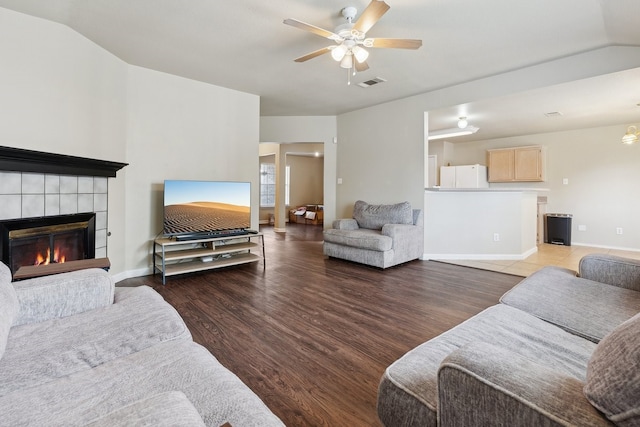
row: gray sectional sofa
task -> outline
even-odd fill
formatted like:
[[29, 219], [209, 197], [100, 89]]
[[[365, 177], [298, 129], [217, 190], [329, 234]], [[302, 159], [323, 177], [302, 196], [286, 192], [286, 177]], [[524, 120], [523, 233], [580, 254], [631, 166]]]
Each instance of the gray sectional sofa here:
[[354, 203], [353, 218], [338, 219], [333, 222], [331, 229], [324, 230], [324, 236], [323, 249], [324, 255], [378, 267], [383, 269], [423, 257], [424, 249], [423, 213], [421, 209], [412, 209], [409, 202], [386, 205], [371, 205], [361, 200]]
[[381, 379], [378, 394], [378, 415], [384, 426], [611, 426], [640, 426], [640, 262], [608, 255], [588, 255], [580, 260], [579, 278], [574, 271], [555, 267], [547, 267], [533, 274], [504, 295], [500, 302], [450, 330], [411, 350], [387, 368]]
[[227, 422], [234, 426], [283, 426], [281, 422], [241, 380], [219, 363], [209, 351], [192, 341], [190, 333], [179, 314], [156, 292], [148, 287], [116, 287], [108, 273], [99, 269], [90, 269], [11, 283], [10, 270], [0, 262], [0, 426], [133, 426], [219, 426]]

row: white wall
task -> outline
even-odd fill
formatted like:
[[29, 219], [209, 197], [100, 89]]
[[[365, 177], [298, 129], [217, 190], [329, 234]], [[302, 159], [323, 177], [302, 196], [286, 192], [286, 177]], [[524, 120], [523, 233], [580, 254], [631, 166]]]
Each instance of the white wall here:
[[292, 116], [288, 117], [271, 116], [260, 118], [260, 143], [324, 143], [324, 226], [328, 228], [336, 217], [336, 179], [337, 147], [340, 143], [334, 144], [334, 139], [337, 134], [336, 116]]
[[423, 204], [424, 180], [425, 175], [424, 161], [425, 157], [424, 142], [424, 110], [413, 105], [409, 99], [356, 111], [338, 116], [338, 154], [337, 177], [342, 179], [342, 184], [338, 186], [336, 210], [338, 217], [351, 217], [354, 201], [361, 200], [373, 204], [387, 204], [409, 201], [414, 208], [421, 208]]
[[[543, 145], [547, 147], [546, 162], [546, 181], [541, 183], [519, 183], [491, 184], [491, 188], [502, 187], [513, 187], [546, 188], [551, 191], [541, 194], [548, 197], [547, 213], [572, 213], [572, 243], [585, 245], [624, 249], [640, 250], [640, 225], [637, 220], [640, 216], [640, 200], [637, 196], [637, 184], [640, 180], [640, 145], [626, 146], [619, 141], [626, 130], [626, 126], [604, 127], [506, 138], [469, 143], [454, 143], [455, 164], [486, 163], [486, 149], [530, 145]], [[616, 235], [616, 227], [623, 227], [623, 235]], [[586, 225], [586, 231], [578, 231], [578, 225]], [[568, 185], [563, 184], [563, 178], [568, 178]]]
[[[0, 135], [0, 145], [130, 163], [114, 178], [109, 178], [109, 228], [108, 255], [112, 263], [112, 271], [118, 278], [150, 272], [150, 242], [161, 230], [162, 200], [162, 182], [166, 178], [184, 179], [239, 180], [252, 182], [252, 204], [258, 205], [258, 165], [259, 97], [129, 65], [65, 26], [0, 8]], [[252, 211], [252, 227], [258, 227], [258, 209]]]
[[250, 181], [252, 185], [251, 191], [252, 215], [252, 228], [258, 229], [259, 208], [259, 159], [258, 146], [259, 124], [259, 97], [244, 93], [130, 65], [128, 76], [127, 160], [130, 164], [127, 168], [127, 208], [126, 221], [127, 227], [126, 270], [142, 271], [149, 267], [151, 260], [149, 254], [153, 237], [162, 231], [162, 194], [164, 179]]

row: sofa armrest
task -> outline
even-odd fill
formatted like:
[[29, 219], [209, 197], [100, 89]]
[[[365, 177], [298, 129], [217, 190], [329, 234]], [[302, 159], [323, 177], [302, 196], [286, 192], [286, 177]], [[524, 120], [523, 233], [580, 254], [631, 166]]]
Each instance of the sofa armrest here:
[[355, 230], [359, 229], [359, 225], [355, 219], [349, 219], [351, 218], [347, 219], [340, 219], [334, 220], [332, 226], [334, 229], [349, 230]]
[[111, 276], [103, 269], [87, 269], [13, 282], [19, 304], [19, 311], [13, 323], [13, 327], [23, 324], [40, 322], [54, 318], [65, 317], [112, 304], [114, 300], [114, 292], [115, 284]]
[[398, 254], [403, 254], [400, 258], [413, 259], [421, 257], [424, 251], [423, 237], [424, 229], [420, 226], [404, 224], [387, 224], [382, 227], [381, 234], [392, 238], [394, 251]]
[[438, 385], [440, 426], [508, 425], [564, 426], [569, 425], [592, 426], [612, 426], [610, 422], [589, 403], [583, 392], [584, 383], [578, 379], [563, 373], [504, 348], [480, 342], [473, 342], [451, 353], [441, 364], [438, 373]]
[[640, 260], [639, 260], [604, 254], [590, 254], [581, 258], [579, 265], [579, 276], [591, 280], [632, 290], [640, 291]]
[[415, 225], [405, 224], [387, 224], [382, 227], [381, 234], [390, 237], [395, 240], [396, 238], [400, 238], [403, 236], [410, 236], [414, 238], [418, 238], [422, 239], [423, 233], [423, 228]]

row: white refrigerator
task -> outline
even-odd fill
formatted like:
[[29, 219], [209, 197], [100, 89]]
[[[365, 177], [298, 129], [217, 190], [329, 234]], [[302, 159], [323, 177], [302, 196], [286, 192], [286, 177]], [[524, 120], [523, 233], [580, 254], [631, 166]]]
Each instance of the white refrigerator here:
[[486, 166], [477, 164], [475, 165], [451, 166], [442, 166], [440, 172], [440, 188], [487, 188], [489, 187], [487, 179], [487, 170]]

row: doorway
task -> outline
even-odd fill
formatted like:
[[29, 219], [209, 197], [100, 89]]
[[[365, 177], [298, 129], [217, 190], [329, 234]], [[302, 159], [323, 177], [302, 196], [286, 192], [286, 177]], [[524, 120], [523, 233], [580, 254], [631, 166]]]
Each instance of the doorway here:
[[289, 225], [306, 225], [323, 226], [324, 212], [324, 184], [325, 180], [324, 155], [324, 143], [287, 143], [283, 144], [269, 143], [260, 143], [260, 206], [259, 221], [261, 225], [273, 225], [275, 232], [286, 232], [285, 227]]

